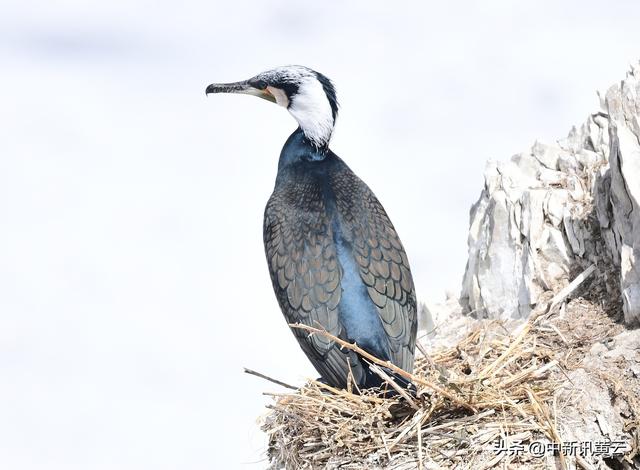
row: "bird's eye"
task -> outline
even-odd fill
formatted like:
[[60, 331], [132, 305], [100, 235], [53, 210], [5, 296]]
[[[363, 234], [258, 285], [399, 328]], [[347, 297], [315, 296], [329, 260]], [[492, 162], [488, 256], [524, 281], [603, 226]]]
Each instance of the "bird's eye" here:
[[261, 79], [255, 79], [250, 82], [250, 85], [255, 88], [262, 90], [266, 89], [268, 85], [267, 82]]

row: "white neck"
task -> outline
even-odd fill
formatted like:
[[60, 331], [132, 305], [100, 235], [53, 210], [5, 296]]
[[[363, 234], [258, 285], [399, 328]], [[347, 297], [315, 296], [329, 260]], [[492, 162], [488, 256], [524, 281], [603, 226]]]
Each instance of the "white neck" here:
[[321, 83], [315, 78], [303, 80], [299, 87], [297, 92], [290, 103], [285, 94], [280, 90], [271, 90], [279, 104], [287, 108], [290, 113], [297, 121], [301, 129], [305, 135], [312, 143], [318, 147], [322, 147], [328, 144], [332, 134], [335, 122], [333, 116], [331, 106]]

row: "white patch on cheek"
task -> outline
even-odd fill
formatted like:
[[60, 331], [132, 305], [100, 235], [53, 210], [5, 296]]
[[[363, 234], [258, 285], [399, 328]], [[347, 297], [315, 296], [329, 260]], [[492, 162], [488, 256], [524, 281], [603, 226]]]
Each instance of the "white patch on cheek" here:
[[321, 83], [313, 77], [302, 82], [299, 86], [297, 94], [295, 94], [288, 110], [298, 122], [301, 128], [307, 137], [318, 146], [321, 146], [328, 143], [333, 132], [334, 122], [331, 106], [328, 100]]
[[268, 85], [267, 89], [275, 98], [277, 104], [286, 108], [288, 108], [289, 104], [289, 100], [285, 92], [281, 89], [269, 86]]

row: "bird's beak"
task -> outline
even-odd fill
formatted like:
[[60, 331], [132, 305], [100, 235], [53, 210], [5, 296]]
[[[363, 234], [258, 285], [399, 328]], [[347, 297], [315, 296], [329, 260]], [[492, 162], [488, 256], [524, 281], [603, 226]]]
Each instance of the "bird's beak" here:
[[233, 83], [219, 84], [214, 83], [207, 86], [206, 90], [206, 94], [215, 93], [230, 93], [247, 94], [259, 97], [267, 100], [276, 104], [276, 100], [275, 98], [268, 89], [259, 89], [250, 85], [248, 81], [242, 81]]

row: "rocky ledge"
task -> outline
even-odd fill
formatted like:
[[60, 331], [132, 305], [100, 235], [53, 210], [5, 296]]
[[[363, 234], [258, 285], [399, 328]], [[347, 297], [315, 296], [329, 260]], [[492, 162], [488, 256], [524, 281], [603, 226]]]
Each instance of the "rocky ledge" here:
[[611, 310], [621, 311], [624, 323], [631, 326], [640, 324], [640, 63], [630, 71], [622, 82], [611, 87], [601, 99], [601, 110], [590, 116], [582, 126], [572, 129], [567, 137], [551, 145], [536, 142], [529, 151], [514, 155], [509, 162], [489, 162], [485, 171], [485, 184], [479, 199], [471, 208], [468, 244], [469, 255], [460, 300], [464, 311], [480, 318], [526, 318], [539, 302], [544, 292], [561, 290], [578, 273], [591, 265], [596, 267], [592, 290], [605, 289], [612, 304], [622, 302], [622, 310], [611, 304]]

